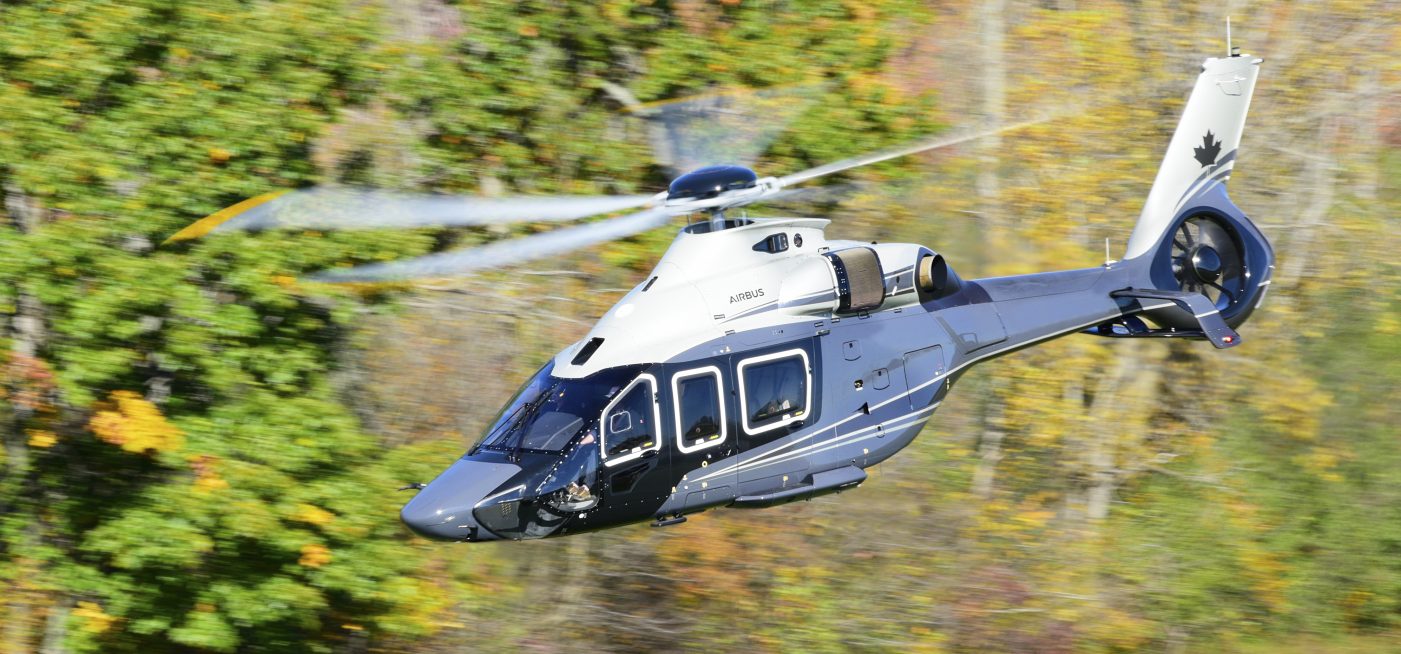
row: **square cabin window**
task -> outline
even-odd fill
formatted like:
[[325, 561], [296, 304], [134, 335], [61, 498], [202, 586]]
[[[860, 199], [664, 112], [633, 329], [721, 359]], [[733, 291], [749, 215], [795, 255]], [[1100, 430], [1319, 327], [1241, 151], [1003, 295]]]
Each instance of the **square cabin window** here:
[[602, 423], [603, 428], [602, 447], [605, 465], [611, 466], [640, 457], [646, 453], [660, 450], [660, 439], [658, 430], [659, 412], [655, 402], [655, 379], [650, 375], [645, 374], [640, 376], [614, 399], [604, 411]]
[[803, 419], [811, 402], [811, 384], [807, 353], [799, 348], [748, 359], [740, 363], [738, 367], [741, 389], [741, 411], [745, 432], [755, 434], [773, 430]]
[[689, 453], [724, 443], [726, 435], [726, 418], [721, 389], [721, 374], [719, 368], [710, 366], [677, 373], [673, 378], [673, 396], [676, 402], [676, 429], [678, 436], [678, 449], [684, 453]]

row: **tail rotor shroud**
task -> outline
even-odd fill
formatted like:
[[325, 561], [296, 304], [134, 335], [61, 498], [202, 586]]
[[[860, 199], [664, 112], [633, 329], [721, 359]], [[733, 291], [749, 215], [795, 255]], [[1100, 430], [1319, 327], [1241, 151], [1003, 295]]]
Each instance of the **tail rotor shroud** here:
[[1210, 216], [1193, 216], [1182, 221], [1173, 235], [1171, 249], [1173, 275], [1180, 283], [1180, 290], [1201, 293], [1207, 296], [1219, 310], [1225, 311], [1241, 299], [1246, 283], [1243, 254], [1237, 237]]

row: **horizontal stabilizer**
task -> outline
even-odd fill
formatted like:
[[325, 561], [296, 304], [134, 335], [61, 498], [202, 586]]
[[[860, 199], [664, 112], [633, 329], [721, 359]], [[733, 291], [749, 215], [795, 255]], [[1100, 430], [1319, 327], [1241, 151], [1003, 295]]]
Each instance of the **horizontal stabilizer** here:
[[1117, 298], [1152, 299], [1171, 301], [1188, 314], [1192, 316], [1200, 326], [1201, 334], [1217, 348], [1232, 347], [1240, 343], [1240, 336], [1225, 321], [1216, 307], [1207, 297], [1199, 293], [1173, 290], [1147, 289], [1125, 289], [1112, 292], [1111, 296]]

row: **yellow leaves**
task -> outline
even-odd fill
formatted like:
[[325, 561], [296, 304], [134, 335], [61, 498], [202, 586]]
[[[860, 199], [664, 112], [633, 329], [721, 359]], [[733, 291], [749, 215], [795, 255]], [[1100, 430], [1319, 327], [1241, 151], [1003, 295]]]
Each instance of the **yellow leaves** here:
[[304, 567], [315, 568], [319, 568], [330, 562], [333, 558], [328, 547], [317, 543], [310, 543], [302, 546], [300, 550], [301, 554], [298, 564]]
[[1323, 410], [1332, 404], [1332, 395], [1322, 388], [1316, 375], [1309, 374], [1305, 371], [1270, 365], [1271, 372], [1262, 381], [1263, 388], [1253, 397], [1261, 403], [1259, 409], [1263, 419], [1274, 433], [1284, 434], [1302, 441], [1314, 441], [1318, 438]]
[[101, 440], [119, 446], [126, 451], [139, 454], [147, 454], [178, 450], [184, 445], [184, 433], [167, 421], [156, 406], [132, 391], [121, 390], [112, 393], [105, 408], [97, 412], [88, 423], [89, 430]]
[[25, 431], [28, 436], [28, 445], [32, 447], [41, 448], [49, 448], [56, 444], [58, 439], [55, 433], [47, 430], [31, 429]]
[[1095, 642], [1103, 643], [1117, 651], [1141, 651], [1157, 633], [1160, 626], [1151, 621], [1140, 618], [1115, 608], [1108, 608], [1094, 612], [1092, 619], [1082, 621], [1094, 636]]
[[[1259, 599], [1273, 612], [1281, 612], [1287, 609], [1285, 594], [1289, 582], [1285, 574], [1287, 569], [1279, 554], [1267, 550], [1265, 545], [1253, 539], [1242, 539], [1237, 548], [1236, 558], [1243, 569], [1246, 577]], [[1259, 506], [1239, 498], [1235, 498], [1222, 502], [1228, 512], [1230, 524], [1247, 532], [1265, 534], [1276, 526], [1272, 520], [1265, 516]]]
[[1016, 522], [1031, 528], [1040, 528], [1045, 526], [1051, 519], [1055, 517], [1055, 512], [1047, 510], [1033, 510], [1020, 512], [1014, 515], [1013, 518]]
[[227, 149], [216, 147], [211, 147], [208, 151], [208, 156], [211, 161], [220, 164], [226, 163], [232, 157], [232, 153]]
[[109, 630], [117, 618], [105, 613], [99, 605], [93, 602], [79, 601], [71, 614], [80, 621], [80, 630], [93, 634], [100, 634]]
[[335, 514], [316, 506], [309, 504], [303, 503], [297, 505], [296, 509], [293, 514], [292, 520], [306, 523], [318, 526], [324, 526], [332, 522], [335, 518]]
[[1287, 609], [1287, 603], [1284, 593], [1289, 584], [1284, 574], [1286, 569], [1278, 554], [1266, 551], [1256, 544], [1251, 543], [1245, 546], [1240, 559], [1254, 590], [1270, 610], [1277, 613]]
[[189, 458], [191, 466], [196, 475], [194, 486], [195, 491], [202, 494], [207, 494], [228, 488], [229, 483], [217, 474], [218, 457], [206, 455], [199, 455]]
[[1192, 432], [1187, 439], [1187, 444], [1193, 452], [1202, 453], [1210, 451], [1216, 442], [1216, 438], [1209, 432]]
[[1321, 446], [1314, 446], [1306, 453], [1297, 455], [1291, 459], [1297, 465], [1324, 480], [1330, 482], [1341, 482], [1343, 478], [1336, 469], [1342, 457], [1333, 449]]
[[214, 473], [197, 476], [194, 486], [195, 490], [203, 494], [211, 493], [220, 490], [227, 489], [229, 486], [228, 482]]
[[[382, 587], [384, 595], [401, 608], [379, 624], [387, 629], [415, 633], [431, 633], [440, 629], [459, 629], [468, 626], [454, 618], [459, 617], [451, 610], [458, 600], [452, 585], [441, 579], [428, 580], [419, 578], [401, 578], [388, 581]], [[351, 624], [343, 627], [352, 630]]]
[[1360, 589], [1354, 589], [1345, 596], [1340, 603], [1346, 618], [1350, 624], [1356, 625], [1360, 623], [1368, 612], [1369, 606], [1376, 601], [1376, 595], [1366, 590]]
[[1401, 316], [1388, 313], [1384, 313], [1379, 316], [1376, 326], [1373, 329], [1378, 333], [1388, 335], [1396, 335], [1401, 334]]
[[215, 475], [197, 477], [194, 485], [197, 491], [207, 493], [228, 488], [229, 485], [227, 481]]

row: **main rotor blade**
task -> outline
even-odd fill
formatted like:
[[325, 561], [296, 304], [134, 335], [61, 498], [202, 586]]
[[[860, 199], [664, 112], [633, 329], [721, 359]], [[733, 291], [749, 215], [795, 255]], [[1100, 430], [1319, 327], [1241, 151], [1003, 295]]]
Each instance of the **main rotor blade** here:
[[677, 172], [682, 172], [703, 166], [728, 163], [751, 166], [791, 122], [809, 108], [822, 89], [821, 84], [805, 83], [760, 89], [713, 93], [659, 102], [629, 104], [629, 110], [649, 121], [649, 139], [658, 162]]
[[407, 227], [481, 225], [526, 221], [565, 221], [643, 206], [653, 199], [651, 195], [526, 197], [487, 198], [463, 196], [395, 193], [383, 191], [329, 187], [318, 187], [288, 192], [267, 194], [230, 207], [190, 225], [169, 238], [167, 242], [197, 238], [213, 231], [235, 229], [255, 230], [279, 228], [310, 229], [361, 229]]
[[804, 202], [818, 202], [833, 201], [846, 194], [852, 193], [857, 187], [852, 184], [841, 184], [815, 187], [783, 188], [765, 193], [746, 205], [738, 206], [751, 206], [759, 204], [773, 204], [782, 205], [786, 203], [798, 204]]
[[819, 177], [896, 158], [963, 143], [1005, 132], [1021, 129], [1050, 120], [1050, 115], [1012, 124], [957, 134], [940, 136], [925, 140], [827, 164], [778, 178], [778, 186], [787, 186], [804, 182]]
[[571, 251], [595, 244], [627, 237], [663, 225], [677, 212], [672, 208], [658, 207], [616, 218], [489, 244], [469, 249], [442, 253], [401, 261], [320, 272], [310, 276], [313, 280], [335, 282], [382, 281], [413, 278], [455, 276], [490, 268], [504, 267]]

